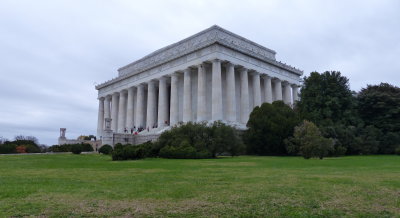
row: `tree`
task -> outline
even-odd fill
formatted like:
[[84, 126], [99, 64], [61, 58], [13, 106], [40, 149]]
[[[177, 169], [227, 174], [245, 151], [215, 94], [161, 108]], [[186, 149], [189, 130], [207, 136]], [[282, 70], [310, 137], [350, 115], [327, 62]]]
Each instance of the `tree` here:
[[304, 120], [300, 125], [295, 127], [293, 136], [286, 140], [285, 139], [285, 143], [290, 154], [297, 154], [301, 155], [306, 159], [313, 157], [317, 157], [321, 159], [329, 154], [333, 149], [333, 139], [323, 137], [320, 131], [316, 125], [310, 121]]
[[244, 132], [243, 137], [245, 143], [247, 147], [247, 152], [250, 154], [265, 155], [285, 155], [287, 152], [284, 144], [284, 140], [292, 135], [294, 128], [300, 121], [298, 116], [293, 109], [288, 106], [281, 101], [276, 101], [271, 104], [267, 103], [263, 103], [260, 107], [255, 107], [251, 113], [247, 125], [248, 129]]
[[379, 85], [369, 85], [361, 90], [358, 96], [358, 110], [361, 117], [366, 124], [367, 125], [373, 125], [381, 130], [385, 133], [392, 132], [400, 132], [400, 88], [386, 83], [382, 83]]
[[39, 143], [38, 139], [36, 137], [32, 136], [17, 135], [16, 137], [15, 135], [15, 141], [31, 141], [35, 144], [38, 145]]
[[334, 71], [327, 71], [321, 74], [317, 72], [312, 72], [309, 77], [304, 77], [304, 83], [301, 89], [300, 100], [297, 105], [297, 107], [304, 119], [310, 120], [319, 126], [328, 126], [336, 124], [345, 124], [345, 125], [357, 123], [355, 109], [355, 104], [356, 102], [349, 87], [349, 81], [346, 77], [342, 76], [340, 72]]

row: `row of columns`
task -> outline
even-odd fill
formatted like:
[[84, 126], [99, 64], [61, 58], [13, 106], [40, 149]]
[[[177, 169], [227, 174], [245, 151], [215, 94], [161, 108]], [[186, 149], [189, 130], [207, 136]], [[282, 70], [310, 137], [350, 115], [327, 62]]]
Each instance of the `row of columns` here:
[[[110, 96], [99, 98], [98, 133], [100, 136], [104, 126], [104, 118], [112, 118], [111, 129], [117, 132], [123, 132], [125, 128], [131, 129], [133, 126], [146, 128], [151, 128], [156, 125], [163, 128], [168, 120], [171, 126], [179, 122], [179, 106], [178, 85], [179, 79], [177, 73], [173, 73], [171, 76], [171, 92], [170, 99], [168, 99], [168, 91], [167, 77], [164, 76], [158, 79], [158, 93], [156, 87], [156, 81], [154, 80], [147, 82], [147, 98], [146, 113], [145, 113], [145, 84], [140, 84], [123, 91], [115, 93]], [[235, 73], [235, 65], [228, 62], [226, 65], [226, 121], [246, 123], [248, 119], [250, 111], [249, 92], [249, 70], [243, 67], [239, 67], [240, 75], [240, 102], [236, 102]], [[272, 79], [270, 76], [263, 74], [264, 99], [261, 99], [261, 86], [260, 73], [251, 71], [253, 88], [253, 98], [254, 106], [260, 106], [262, 102], [266, 102], [273, 103], [271, 101], [282, 100], [287, 104], [291, 104], [291, 98], [293, 95], [293, 103], [298, 100], [298, 85], [291, 85], [276, 78]], [[187, 69], [183, 70], [183, 113], [182, 122], [197, 121], [205, 121], [207, 118], [206, 95], [207, 91], [206, 80], [206, 74], [204, 65], [203, 63], [196, 66], [198, 75], [197, 86], [197, 120], [192, 119], [192, 81], [191, 69]], [[211, 98], [211, 120], [223, 120], [222, 93], [222, 64], [220, 60], [216, 59], [211, 61], [212, 65]], [[236, 108], [236, 103], [240, 103], [240, 117], [237, 117]], [[138, 91], [134, 100], [134, 87]], [[145, 125], [144, 114], [146, 114], [146, 126]], [[168, 108], [168, 102], [170, 102], [170, 108]], [[156, 101], [158, 94], [158, 104]]]

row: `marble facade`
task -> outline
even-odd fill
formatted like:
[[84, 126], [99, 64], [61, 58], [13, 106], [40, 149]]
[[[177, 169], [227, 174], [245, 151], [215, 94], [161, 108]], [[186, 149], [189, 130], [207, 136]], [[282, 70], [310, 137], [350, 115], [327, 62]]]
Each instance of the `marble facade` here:
[[298, 99], [298, 90], [302, 71], [275, 60], [276, 52], [257, 44], [217, 26], [213, 26], [205, 30], [181, 41], [156, 51], [130, 64], [119, 69], [117, 77], [101, 84], [97, 85], [99, 105], [98, 116], [98, 137], [102, 136], [106, 124], [105, 119], [111, 119], [110, 129], [115, 133], [125, 133], [125, 128], [129, 133], [132, 128], [135, 132], [139, 127], [147, 132], [160, 131], [181, 122], [195, 122], [220, 120], [240, 128], [244, 128], [252, 109], [264, 102], [272, 102], [276, 100], [283, 100], [286, 104], [293, 105]]

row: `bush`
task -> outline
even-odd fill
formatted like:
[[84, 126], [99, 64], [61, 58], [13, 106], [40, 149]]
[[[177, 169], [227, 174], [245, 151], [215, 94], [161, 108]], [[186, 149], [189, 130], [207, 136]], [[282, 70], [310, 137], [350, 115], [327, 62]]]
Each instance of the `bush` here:
[[242, 152], [243, 146], [239, 137], [238, 137], [235, 129], [220, 122], [214, 122], [212, 126], [207, 126], [206, 123], [193, 123], [189, 122], [189, 123], [176, 127], [162, 133], [157, 142], [147, 142], [136, 146], [128, 145], [116, 144], [112, 153], [112, 159], [117, 160], [140, 159], [148, 157], [182, 158], [213, 158], [220, 154], [227, 153], [231, 155], [237, 155]]
[[276, 101], [271, 104], [267, 103], [263, 103], [260, 107], [255, 107], [251, 113], [247, 124], [248, 130], [245, 131], [243, 137], [245, 143], [247, 147], [247, 152], [250, 154], [265, 155], [283, 155], [287, 154], [284, 142], [284, 140], [292, 135], [295, 126], [299, 124], [300, 121], [296, 112], [281, 101]]
[[400, 146], [395, 149], [395, 154], [400, 155]]
[[295, 127], [294, 133], [293, 137], [291, 137], [287, 140], [285, 142], [287, 149], [290, 154], [297, 154], [301, 155], [306, 159], [313, 157], [318, 157], [321, 159], [329, 154], [329, 152], [333, 151], [333, 143], [332, 139], [329, 139], [322, 136], [317, 126], [313, 123], [305, 120], [303, 123]]
[[72, 144], [70, 148], [71, 148], [71, 152], [74, 154], [80, 154], [82, 152], [83, 148], [84, 147], [80, 144]]
[[94, 151], [92, 146], [91, 145], [91, 144], [84, 143], [80, 144], [82, 145], [82, 151], [85, 152], [89, 152]]
[[105, 154], [107, 155], [112, 153], [113, 149], [110, 145], [106, 144], [104, 145], [99, 149], [99, 153]]
[[[186, 156], [178, 158], [199, 158], [203, 157], [205, 158], [216, 157], [216, 156], [224, 153], [228, 153], [233, 156], [240, 154], [243, 150], [243, 145], [237, 134], [236, 130], [229, 126], [219, 121], [215, 121], [211, 126], [207, 126], [206, 123], [192, 123], [190, 122], [180, 126], [172, 128], [172, 129], [161, 134], [153, 150], [161, 152], [161, 149], [168, 146], [173, 148], [165, 148], [163, 155], [165, 156], [170, 152], [180, 153], [182, 151], [190, 152], [191, 157]], [[195, 152], [193, 154], [192, 149], [186, 147], [193, 147]], [[177, 156], [181, 156], [183, 155], [177, 154]]]
[[127, 145], [117, 144], [114, 147], [114, 149], [111, 154], [112, 154], [112, 160], [131, 160], [142, 159], [151, 156], [151, 154], [153, 147], [153, 143], [149, 142], [147, 142], [136, 146], [128, 144]]

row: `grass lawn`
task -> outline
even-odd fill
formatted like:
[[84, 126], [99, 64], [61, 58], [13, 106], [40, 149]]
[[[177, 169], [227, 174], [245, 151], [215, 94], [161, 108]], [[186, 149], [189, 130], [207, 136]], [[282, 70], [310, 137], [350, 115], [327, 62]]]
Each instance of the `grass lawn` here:
[[302, 217], [316, 216], [383, 217], [400, 217], [400, 156], [355, 156], [335, 158], [305, 160], [300, 157], [258, 157], [248, 156], [201, 160], [146, 159], [145, 160], [113, 162], [109, 156], [99, 155], [84, 155], [58, 154], [56, 155], [22, 155], [0, 156], [0, 217], [9, 216], [50, 216], [54, 217], [65, 216], [165, 216], [208, 217], [212, 216], [233, 217], [265, 216]]

